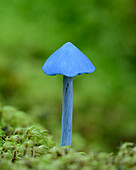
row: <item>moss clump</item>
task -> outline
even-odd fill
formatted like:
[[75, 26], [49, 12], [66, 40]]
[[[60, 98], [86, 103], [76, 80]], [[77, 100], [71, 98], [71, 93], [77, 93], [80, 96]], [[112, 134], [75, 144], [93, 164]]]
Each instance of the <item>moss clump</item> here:
[[54, 143], [51, 138], [47, 131], [43, 129], [40, 125], [35, 125], [29, 117], [25, 113], [17, 111], [16, 109], [9, 107], [3, 107], [0, 112], [1, 116], [0, 131], [0, 169], [17, 170], [15, 169], [25, 170], [29, 169], [40, 170], [57, 170], [61, 169], [72, 170], [77, 169], [88, 170], [92, 169], [93, 170], [125, 170], [129, 169], [136, 170], [136, 146], [131, 143], [125, 143], [120, 147], [119, 151], [116, 155], [112, 154], [104, 153], [98, 153], [90, 152], [89, 154], [78, 152], [74, 149], [70, 149], [67, 147], [61, 147]]

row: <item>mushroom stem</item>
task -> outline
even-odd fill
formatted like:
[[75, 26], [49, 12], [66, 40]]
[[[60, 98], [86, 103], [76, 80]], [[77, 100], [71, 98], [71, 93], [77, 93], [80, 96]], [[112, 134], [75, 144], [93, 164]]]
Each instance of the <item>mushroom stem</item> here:
[[62, 115], [62, 119], [61, 136], [61, 146], [70, 145], [71, 147], [71, 143], [72, 129], [72, 120], [73, 104], [73, 79], [74, 78], [70, 77], [63, 76], [63, 98]]

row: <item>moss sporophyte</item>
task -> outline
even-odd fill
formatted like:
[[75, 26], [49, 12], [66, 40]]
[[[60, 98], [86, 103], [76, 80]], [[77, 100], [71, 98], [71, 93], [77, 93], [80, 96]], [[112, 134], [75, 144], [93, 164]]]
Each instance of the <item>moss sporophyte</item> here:
[[62, 114], [62, 118], [61, 137], [61, 146], [63, 146], [67, 145], [71, 146], [72, 126], [72, 122], [73, 102], [73, 77], [74, 77], [83, 73], [91, 73], [95, 71], [95, 68], [89, 59], [76, 47], [72, 44], [72, 43], [68, 42], [65, 44], [51, 55], [46, 61], [43, 66], [43, 71], [46, 75], [50, 75], [51, 76], [60, 74], [63, 75], [63, 97]]

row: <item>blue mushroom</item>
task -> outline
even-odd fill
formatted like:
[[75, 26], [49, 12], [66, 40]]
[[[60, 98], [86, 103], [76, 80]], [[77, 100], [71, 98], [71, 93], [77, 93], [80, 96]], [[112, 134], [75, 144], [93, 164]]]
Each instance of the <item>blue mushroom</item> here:
[[59, 74], [63, 75], [63, 97], [62, 114], [62, 118], [61, 137], [61, 146], [63, 146], [67, 145], [71, 146], [72, 125], [72, 121], [73, 103], [73, 77], [77, 75], [79, 75], [83, 73], [91, 73], [95, 71], [95, 68], [89, 59], [75, 46], [72, 43], [68, 42], [65, 44], [51, 55], [46, 61], [43, 66], [42, 69], [45, 74], [51, 76]]

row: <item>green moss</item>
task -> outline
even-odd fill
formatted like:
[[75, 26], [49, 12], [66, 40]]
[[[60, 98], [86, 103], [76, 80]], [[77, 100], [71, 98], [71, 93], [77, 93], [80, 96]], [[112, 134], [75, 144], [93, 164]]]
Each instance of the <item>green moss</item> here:
[[5, 123], [8, 127], [9, 125], [14, 128], [21, 127], [26, 127], [33, 124], [32, 120], [27, 116], [24, 112], [16, 110], [15, 108], [8, 106], [6, 106], [1, 109], [2, 114], [2, 118], [0, 119], [4, 122], [2, 123]]
[[29, 169], [44, 170], [42, 169], [49, 170], [47, 169], [54, 170], [65, 169], [72, 170], [77, 169], [88, 170], [92, 169], [93, 170], [123, 170], [132, 169], [132, 170], [136, 169], [136, 146], [131, 143], [125, 143], [120, 147], [119, 152], [115, 155], [112, 153], [99, 153], [91, 152], [87, 154], [82, 152], [79, 152], [66, 146], [67, 147], [61, 147], [52, 141], [51, 137], [48, 133], [48, 131], [43, 129], [39, 124], [34, 124], [30, 118], [24, 113], [16, 110], [16, 109], [9, 107], [5, 107], [1, 109], [0, 137], [0, 169], [17, 170], [15, 169], [25, 170]]

